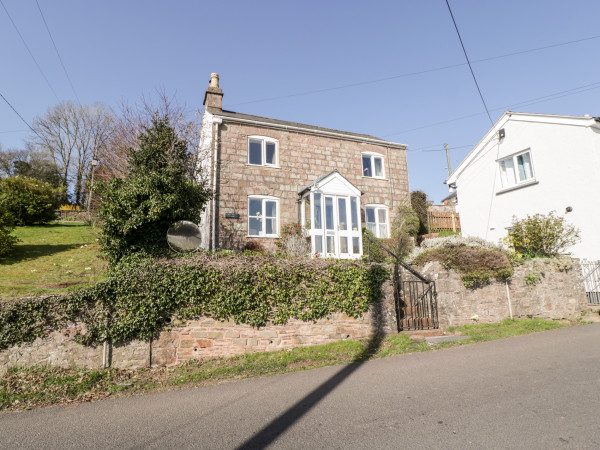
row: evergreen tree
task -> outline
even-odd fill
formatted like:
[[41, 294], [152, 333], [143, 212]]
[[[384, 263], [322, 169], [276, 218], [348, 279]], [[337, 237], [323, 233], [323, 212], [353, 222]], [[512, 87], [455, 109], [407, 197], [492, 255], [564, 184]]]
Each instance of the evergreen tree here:
[[198, 221], [201, 212], [210, 197], [210, 191], [194, 179], [187, 143], [180, 139], [166, 116], [161, 117], [157, 115], [153, 118], [151, 126], [145, 129], [140, 136], [141, 145], [138, 150], [130, 150], [128, 157], [129, 174], [123, 179], [114, 179], [107, 183], [97, 183], [93, 189], [99, 194], [101, 201], [99, 215], [103, 222], [103, 226], [100, 243], [104, 254], [113, 265], [128, 253], [143, 252], [150, 255], [156, 255], [167, 251], [166, 232], [178, 220]]

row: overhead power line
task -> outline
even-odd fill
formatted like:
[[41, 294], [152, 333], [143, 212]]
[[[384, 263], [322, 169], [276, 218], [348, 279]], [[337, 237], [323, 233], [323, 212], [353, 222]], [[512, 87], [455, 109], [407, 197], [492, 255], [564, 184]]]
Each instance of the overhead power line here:
[[[509, 110], [516, 107], [529, 106], [535, 104], [553, 100], [564, 97], [574, 95], [591, 90], [600, 88], [600, 82], [597, 82], [588, 84], [536, 98], [498, 108], [494, 108], [489, 111]], [[483, 115], [486, 113], [479, 112], [446, 120], [396, 132], [380, 136], [383, 137], [387, 137], [406, 133], [429, 128], [466, 119]]]
[[[320, 89], [265, 98], [224, 105], [228, 107], [284, 99], [338, 90], [383, 82], [387, 81], [430, 73], [464, 66], [468, 63], [459, 63], [455, 64], [401, 74], [375, 79], [368, 80]], [[591, 40], [599, 39], [600, 35], [583, 38], [524, 50], [473, 60], [470, 62], [473, 64], [490, 61], [533, 52], [574, 44]]]
[[37, 60], [33, 54], [30, 49], [19, 30], [8, 11], [5, 6], [2, 0], [0, 0], [0, 3], [7, 15], [25, 47], [33, 60], [39, 71], [57, 100], [60, 104], [60, 100], [59, 98], [39, 64]]
[[35, 131], [29, 124], [21, 115], [12, 105], [4, 96], [1, 92], [0, 95], [0, 96], [15, 113], [27, 126], [31, 131], [37, 135], [37, 134]]
[[463, 42], [458, 28], [455, 20], [448, 0], [446, 0], [446, 3], [454, 25], [456, 31], [462, 48], [474, 81], [478, 91], [480, 97], [486, 111], [491, 124], [493, 125], [493, 121], [485, 101], [479, 85], [475, 75], [470, 61]]
[[81, 104], [80, 100], [70, 77], [64, 63], [62, 58], [59, 52], [48, 25], [41, 8], [39, 4], [38, 0], [36, 0], [36, 4], [41, 16], [49, 36], [57, 55], [61, 65], [69, 83], [72, 90], [79, 104]]
[[[418, 149], [410, 148], [410, 147], [406, 149], [407, 151], [416, 152], [428, 153], [429, 152], [443, 152], [447, 150], [445, 148], [425, 149]], [[467, 148], [474, 147], [472, 146], [474, 145], [470, 144], [469, 145], [457, 146], [453, 147], [449, 147], [448, 150], [453, 150]]]

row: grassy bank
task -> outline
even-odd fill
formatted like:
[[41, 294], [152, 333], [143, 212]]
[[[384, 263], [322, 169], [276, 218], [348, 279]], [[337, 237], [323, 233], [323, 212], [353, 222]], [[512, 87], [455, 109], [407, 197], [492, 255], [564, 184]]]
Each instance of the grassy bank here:
[[13, 368], [0, 377], [0, 410], [16, 410], [60, 404], [89, 401], [117, 395], [132, 395], [176, 388], [208, 385], [222, 381], [279, 374], [339, 364], [343, 364], [396, 355], [457, 346], [560, 328], [569, 325], [560, 322], [538, 319], [521, 319], [517, 320], [506, 320], [498, 324], [474, 324], [450, 329], [470, 338], [459, 341], [446, 342], [431, 346], [425, 342], [412, 340], [405, 334], [391, 336], [374, 345], [374, 341], [342, 341], [324, 345], [291, 349], [282, 351], [248, 354], [227, 358], [212, 358], [200, 361], [191, 361], [186, 364], [170, 368], [130, 370], [109, 369], [100, 370], [77, 368], [65, 369], [40, 366], [28, 368]]
[[25, 296], [64, 292], [97, 282], [102, 279], [106, 264], [98, 257], [97, 230], [83, 223], [73, 222], [57, 222], [45, 225], [17, 227], [14, 234], [21, 240], [10, 255], [0, 259], [0, 301]]

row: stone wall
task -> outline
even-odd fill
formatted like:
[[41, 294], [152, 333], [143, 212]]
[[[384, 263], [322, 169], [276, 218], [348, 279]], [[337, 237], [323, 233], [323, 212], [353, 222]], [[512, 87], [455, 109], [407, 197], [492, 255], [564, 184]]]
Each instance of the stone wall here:
[[[249, 195], [275, 196], [279, 199], [280, 227], [298, 221], [298, 192], [317, 178], [336, 170], [365, 194], [360, 199], [364, 217], [364, 204], [382, 204], [388, 206], [392, 214], [400, 205], [410, 205], [407, 167], [405, 150], [328, 137], [310, 135], [297, 132], [278, 130], [249, 125], [224, 122], [219, 128], [219, 163], [218, 176], [220, 189], [218, 199], [218, 248], [239, 249], [247, 242], [247, 203]], [[268, 137], [278, 141], [279, 155], [279, 167], [248, 165], [248, 137], [254, 135]], [[385, 180], [362, 176], [361, 152], [374, 152], [384, 155]], [[253, 238], [268, 249], [274, 249], [274, 238]], [[227, 213], [240, 214], [238, 219], [225, 218]]]
[[[459, 273], [443, 269], [439, 263], [430, 263], [423, 268], [423, 274], [436, 281], [440, 326], [444, 328], [451, 326], [458, 326], [468, 323], [473, 323], [472, 316], [476, 315], [480, 323], [494, 323], [509, 317], [508, 294], [510, 298], [513, 317], [518, 318], [530, 317], [550, 319], [573, 319], [588, 309], [580, 268], [575, 259], [573, 269], [561, 271], [551, 264], [541, 261], [527, 261], [524, 265], [516, 267], [512, 279], [507, 282], [493, 282], [480, 288], [472, 289], [465, 288]], [[539, 283], [531, 285], [526, 284], [526, 275], [535, 273], [542, 275]]]
[[[339, 313], [313, 323], [291, 320], [286, 325], [268, 325], [259, 329], [230, 322], [221, 322], [206, 318], [182, 324], [175, 324], [171, 330], [163, 332], [152, 344], [137, 341], [126, 345], [110, 346], [110, 357], [113, 368], [137, 368], [147, 366], [151, 360], [153, 366], [168, 366], [194, 359], [216, 356], [229, 356], [248, 352], [271, 351], [326, 343], [347, 339], [367, 338], [377, 334], [395, 334], [397, 329], [392, 283], [388, 281], [383, 285], [384, 293], [383, 300], [373, 306], [358, 320]], [[516, 268], [512, 280], [508, 283], [513, 317], [535, 317], [551, 319], [575, 318], [588, 308], [579, 266], [562, 272], [552, 266], [529, 261], [524, 265]], [[439, 263], [431, 263], [423, 268], [423, 273], [435, 281], [438, 294], [439, 321], [442, 328], [472, 323], [472, 316], [477, 314], [480, 323], [498, 322], [510, 316], [505, 282], [494, 282], [477, 289], [465, 289], [459, 273], [444, 270]], [[91, 348], [78, 345], [73, 338], [78, 328], [74, 326], [54, 332], [46, 338], [0, 351], [0, 374], [9, 367], [42, 364], [61, 366], [82, 366], [100, 368], [102, 363], [102, 347]], [[530, 286], [525, 281], [528, 273], [543, 273], [540, 283]]]
[[[268, 325], [259, 329], [244, 325], [238, 325], [230, 321], [224, 322], [206, 318], [182, 324], [176, 324], [171, 330], [163, 332], [151, 346], [146, 342], [135, 341], [126, 345], [114, 345], [110, 347], [110, 359], [112, 367], [125, 368], [147, 367], [151, 359], [153, 366], [168, 366], [194, 359], [216, 356], [230, 356], [247, 352], [272, 351], [327, 343], [341, 340], [366, 338], [374, 335], [395, 333], [397, 328], [391, 281], [383, 285], [384, 297], [379, 303], [372, 305], [368, 312], [358, 319], [339, 313], [313, 323], [290, 319], [286, 325]], [[69, 328], [51, 333], [46, 339], [38, 339], [32, 343], [15, 346], [0, 352], [0, 374], [9, 367], [42, 364], [57, 366], [81, 366], [97, 368], [102, 367], [103, 347], [93, 348], [85, 347], [76, 343], [73, 338], [78, 328], [74, 325]]]

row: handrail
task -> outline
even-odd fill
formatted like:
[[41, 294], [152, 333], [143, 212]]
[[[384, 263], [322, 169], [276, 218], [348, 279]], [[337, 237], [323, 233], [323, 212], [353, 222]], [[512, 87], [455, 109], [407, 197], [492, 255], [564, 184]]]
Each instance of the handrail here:
[[430, 283], [433, 281], [426, 278], [417, 271], [415, 270], [409, 265], [403, 261], [396, 255], [391, 251], [384, 246], [377, 240], [369, 235], [370, 234], [365, 233], [364, 236], [366, 236], [369, 241], [375, 243], [381, 247], [385, 251], [395, 258], [397, 262], [404, 268], [412, 274], [422, 281], [426, 283]]

